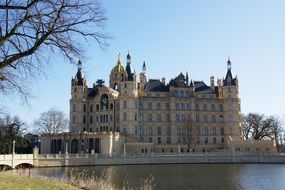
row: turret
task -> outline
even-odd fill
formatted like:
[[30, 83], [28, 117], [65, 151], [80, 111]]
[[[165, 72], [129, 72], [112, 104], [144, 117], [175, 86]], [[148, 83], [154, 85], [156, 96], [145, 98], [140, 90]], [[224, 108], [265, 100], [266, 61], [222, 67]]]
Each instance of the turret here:
[[228, 58], [227, 65], [227, 71], [226, 76], [223, 81], [223, 98], [238, 98], [238, 82], [237, 77], [235, 78], [234, 79], [231, 71], [232, 69], [232, 64], [230, 60], [230, 58]]
[[85, 98], [85, 91], [87, 87], [86, 84], [86, 78], [84, 76], [82, 69], [82, 62], [79, 60], [77, 65], [78, 69], [76, 75], [72, 78], [71, 83], [71, 92], [72, 98]]
[[210, 79], [210, 86], [212, 91], [216, 90], [215, 89], [214, 82], [214, 76], [211, 76]]
[[142, 96], [144, 95], [144, 89], [147, 82], [146, 75], [146, 66], [145, 62], [143, 62], [142, 71], [140, 74], [139, 90], [139, 95]]

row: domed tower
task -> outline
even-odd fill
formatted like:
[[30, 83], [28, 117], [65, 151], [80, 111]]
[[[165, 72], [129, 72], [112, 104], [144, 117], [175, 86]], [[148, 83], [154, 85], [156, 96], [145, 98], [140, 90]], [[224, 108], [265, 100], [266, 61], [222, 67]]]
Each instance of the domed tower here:
[[109, 78], [109, 86], [114, 89], [120, 92], [120, 84], [123, 80], [124, 82], [126, 71], [124, 67], [121, 62], [120, 55], [119, 53], [118, 56], [116, 67], [115, 65], [111, 71]]

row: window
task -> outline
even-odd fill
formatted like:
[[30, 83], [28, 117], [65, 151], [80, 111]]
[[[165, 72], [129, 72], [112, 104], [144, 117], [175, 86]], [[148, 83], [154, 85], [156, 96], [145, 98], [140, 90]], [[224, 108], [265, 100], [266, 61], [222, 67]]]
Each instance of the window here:
[[143, 114], [139, 114], [139, 120], [141, 123], [144, 119]]
[[221, 135], [224, 135], [224, 127], [219, 128], [221, 129]]
[[168, 121], [170, 121], [170, 117], [169, 114], [166, 114], [166, 121], [170, 122]]
[[83, 112], [86, 112], [86, 104], [84, 104], [83, 107]]
[[216, 137], [213, 137], [213, 144], [216, 144]]
[[224, 144], [224, 137], [221, 138], [221, 143]]
[[207, 111], [207, 104], [203, 104], [203, 111]]
[[180, 104], [178, 103], [176, 103], [176, 110], [180, 110]]
[[165, 105], [165, 109], [168, 110], [169, 110], [169, 103], [166, 103]]
[[196, 122], [200, 122], [200, 118], [199, 115], [196, 115]]
[[139, 103], [139, 109], [143, 109], [143, 102], [141, 100]]
[[159, 125], [157, 128], [157, 135], [161, 135], [161, 127]]
[[73, 115], [73, 121], [72, 119], [73, 123], [76, 123], [76, 117], [77, 116]]
[[171, 142], [170, 137], [167, 137], [167, 144], [171, 144]]
[[160, 122], [161, 120], [161, 115], [159, 114], [157, 114], [157, 122]]
[[91, 113], [92, 111], [93, 113], [93, 105], [90, 105], [90, 109], [89, 107]]
[[182, 120], [183, 122], [186, 121], [186, 117], [183, 113], [181, 116], [182, 116]]
[[179, 122], [180, 122], [180, 114], [176, 114], [176, 121]]
[[219, 104], [219, 111], [222, 112], [223, 110], [223, 105], [221, 104]]
[[183, 103], [181, 103], [181, 109], [184, 110], [185, 110], [185, 104]]
[[83, 122], [85, 125], [86, 121], [86, 116], [83, 116]]
[[152, 114], [148, 114], [148, 121], [151, 122], [152, 120]]
[[151, 110], [152, 110], [152, 102], [148, 102], [148, 109]]
[[160, 110], [161, 108], [161, 103], [157, 103], [157, 110]]
[[161, 137], [158, 137], [157, 139], [157, 143], [160, 144], [161, 144]]
[[183, 97], [184, 97], [184, 92], [182, 91], [180, 91], [180, 96]]
[[171, 131], [170, 127], [167, 127], [166, 130], [166, 135], [170, 135], [170, 129]]
[[204, 122], [208, 122], [208, 118], [207, 115], [204, 115]]
[[212, 115], [212, 122], [215, 123], [216, 121], [216, 116], [214, 115]]
[[149, 143], [153, 142], [152, 141], [152, 137], [149, 137], [148, 140]]
[[74, 111], [72, 112], [76, 112], [76, 104], [73, 104], [72, 110]]
[[139, 129], [139, 133], [138, 131], [139, 135], [143, 135], [144, 133], [144, 127], [140, 126]]
[[152, 135], [152, 126], [148, 126], [148, 135]]
[[208, 137], [205, 137], [205, 144], [208, 144]]
[[216, 127], [212, 127], [212, 134], [215, 135], [216, 135]]
[[191, 110], [191, 104], [189, 103], [187, 103], [187, 110]]
[[127, 101], [124, 101], [123, 104], [123, 108], [126, 109], [127, 109]]
[[89, 121], [91, 125], [93, 122], [93, 116], [90, 116]]
[[124, 121], [127, 121], [127, 113], [124, 113], [123, 118]]
[[195, 106], [197, 112], [198, 110], [199, 112], [199, 104], [197, 102]]
[[204, 127], [204, 135], [208, 135], [208, 128], [206, 127]]
[[215, 111], [215, 104], [212, 104], [211, 107], [212, 111]]

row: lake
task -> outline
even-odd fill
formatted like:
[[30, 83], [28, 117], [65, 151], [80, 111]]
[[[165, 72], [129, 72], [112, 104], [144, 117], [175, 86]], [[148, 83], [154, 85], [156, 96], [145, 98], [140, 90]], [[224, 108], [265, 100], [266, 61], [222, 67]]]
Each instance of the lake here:
[[267, 189], [285, 189], [285, 165], [281, 164], [172, 164], [170, 165], [133, 165], [111, 166], [99, 166], [77, 167], [55, 168], [38, 168], [33, 169], [33, 174], [37, 175], [60, 178], [69, 178], [71, 172], [80, 176], [83, 172], [85, 176], [91, 176], [99, 178], [103, 176], [109, 180], [113, 184], [120, 189], [125, 185], [136, 190], [144, 181], [150, 181], [155, 187], [155, 189], [175, 190], [180, 189], [254, 189], [258, 190]]

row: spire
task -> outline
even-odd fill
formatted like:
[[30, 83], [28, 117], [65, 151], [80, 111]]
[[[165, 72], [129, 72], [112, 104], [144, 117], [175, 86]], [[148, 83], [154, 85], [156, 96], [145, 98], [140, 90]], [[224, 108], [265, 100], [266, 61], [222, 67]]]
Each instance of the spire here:
[[131, 57], [129, 53], [129, 50], [128, 53], [126, 57], [127, 59], [127, 65], [130, 65], [131, 63]]
[[82, 68], [82, 63], [80, 59], [79, 60], [77, 64], [78, 70], [81, 70]]
[[146, 65], [144, 60], [142, 68], [143, 73], [147, 72], [146, 71]]
[[189, 83], [189, 79], [188, 72], [186, 72], [186, 82], [187, 86]]
[[194, 87], [193, 82], [191, 79], [190, 86], [190, 87]]
[[228, 57], [227, 66], [227, 70], [229, 70], [230, 72], [231, 68], [231, 64], [230, 57]]
[[121, 64], [120, 55], [120, 51], [118, 54], [117, 64]]

